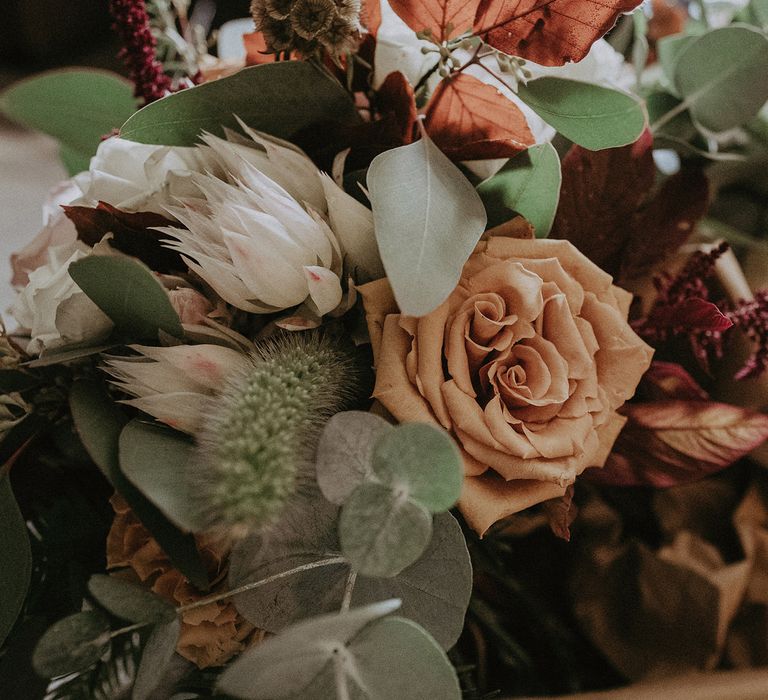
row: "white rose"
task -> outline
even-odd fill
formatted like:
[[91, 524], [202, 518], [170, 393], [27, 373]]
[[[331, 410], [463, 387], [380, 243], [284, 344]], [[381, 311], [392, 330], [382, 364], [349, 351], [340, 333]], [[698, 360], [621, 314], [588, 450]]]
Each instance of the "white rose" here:
[[29, 330], [31, 340], [26, 352], [36, 355], [43, 351], [65, 346], [97, 341], [107, 336], [113, 326], [112, 322], [82, 291], [71, 278], [68, 272], [69, 264], [90, 254], [90, 248], [81, 242], [76, 241], [67, 245], [53, 246], [48, 249], [48, 262], [29, 273], [29, 282], [19, 294], [11, 312], [20, 326]]
[[192, 147], [172, 147], [142, 144], [111, 136], [99, 145], [96, 155], [91, 160], [89, 170], [76, 176], [75, 181], [82, 193], [82, 197], [72, 203], [93, 206], [102, 200], [124, 211], [149, 211], [161, 214], [165, 213], [164, 205], [175, 195], [184, 193], [171, 192], [167, 187], [169, 173], [185, 174], [204, 171], [210, 167], [203, 150]]

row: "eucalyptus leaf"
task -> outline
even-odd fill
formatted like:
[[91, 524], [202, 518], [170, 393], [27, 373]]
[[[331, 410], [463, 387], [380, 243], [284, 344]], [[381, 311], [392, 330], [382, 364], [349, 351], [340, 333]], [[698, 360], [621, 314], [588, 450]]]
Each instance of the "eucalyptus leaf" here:
[[159, 330], [181, 339], [184, 334], [179, 318], [171, 303], [167, 293], [155, 275], [147, 266], [135, 259], [124, 256], [90, 255], [69, 265], [69, 275], [85, 293], [115, 324], [117, 329], [134, 339], [157, 338]]
[[29, 537], [24, 519], [20, 511], [11, 487], [10, 479], [7, 473], [0, 471], [0, 646], [12, 629], [23, 606], [31, 578], [32, 561]]
[[388, 600], [344, 613], [320, 616], [285, 629], [281, 634], [245, 651], [222, 674], [217, 685], [218, 690], [236, 697], [252, 700], [272, 700], [302, 693], [301, 697], [309, 697], [307, 691], [315, 679], [328, 669], [338, 655], [346, 656], [348, 645], [364, 628], [374, 620], [390, 613], [399, 607], [399, 600]]
[[458, 502], [463, 482], [463, 463], [461, 455], [454, 441], [443, 429], [426, 423], [405, 423], [382, 435], [374, 446], [373, 461], [373, 471], [383, 482], [392, 486], [398, 491], [405, 490], [409, 499], [436, 513], [448, 510]]
[[175, 607], [146, 588], [125, 580], [102, 574], [96, 574], [91, 577], [88, 583], [89, 592], [99, 603], [111, 613], [120, 618], [136, 623], [167, 623], [177, 618]]
[[445, 652], [425, 630], [413, 621], [397, 617], [390, 617], [375, 621], [363, 629], [349, 647], [358, 671], [355, 680], [375, 698], [396, 698], [400, 700], [419, 700], [426, 698], [445, 700], [460, 700], [462, 693], [456, 672]]
[[62, 69], [38, 74], [13, 84], [0, 94], [0, 112], [12, 120], [26, 127], [46, 133], [59, 141], [62, 149], [62, 158], [71, 174], [87, 168], [90, 157], [94, 155], [102, 138], [125, 122], [137, 109], [131, 83], [114, 73], [90, 69]]
[[[395, 596], [403, 601], [401, 613], [425, 627], [446, 650], [455, 644], [462, 630], [472, 587], [472, 569], [464, 537], [459, 525], [449, 512], [434, 517], [432, 539], [422, 557], [395, 577], [377, 579], [358, 575], [352, 594], [352, 605], [363, 605]], [[316, 508], [289, 522], [277, 533], [266, 535], [252, 535], [235, 546], [230, 561], [229, 586], [234, 588], [313, 561], [340, 553], [337, 531], [337, 509], [329, 504], [317, 504]], [[350, 569], [349, 565], [337, 564], [299, 573], [234, 597], [235, 606], [255, 627], [276, 633], [288, 625], [310, 616], [335, 611], [340, 607]]]
[[43, 352], [39, 358], [25, 363], [22, 365], [31, 368], [39, 368], [79, 361], [109, 350], [116, 346], [115, 344], [73, 348]]
[[110, 629], [108, 621], [104, 615], [95, 611], [86, 611], [71, 615], [59, 621], [49, 628], [38, 642], [33, 655], [33, 665], [37, 673], [46, 678], [52, 678], [85, 670], [97, 662], [108, 648], [110, 637]]
[[659, 61], [665, 76], [670, 83], [674, 83], [675, 70], [677, 60], [680, 54], [691, 42], [696, 40], [695, 36], [683, 34], [673, 34], [659, 39], [656, 46]]
[[349, 497], [356, 487], [373, 477], [372, 460], [374, 443], [380, 435], [393, 428], [386, 420], [372, 413], [360, 411], [346, 411], [335, 414], [326, 424], [318, 444], [316, 458], [317, 480], [323, 494], [330, 502], [340, 505]]
[[517, 95], [544, 120], [571, 141], [589, 150], [598, 150], [626, 145], [637, 140], [646, 125], [646, 121], [642, 103], [634, 96], [610, 88], [583, 82], [553, 77], [543, 77], [519, 86]]
[[704, 128], [714, 132], [720, 132], [743, 124], [753, 117], [768, 100], [768, 37], [758, 29], [744, 25], [734, 25], [713, 30], [697, 38], [686, 46], [676, 58], [674, 80], [675, 86], [693, 117]]
[[420, 141], [383, 152], [372, 161], [367, 174], [367, 183], [372, 206], [376, 238], [386, 272], [401, 311], [406, 315], [421, 316], [430, 313], [444, 301], [456, 286], [463, 267], [485, 228], [487, 221], [485, 210], [480, 197], [460, 170], [423, 134]]
[[73, 383], [70, 393], [69, 402], [75, 428], [90, 456], [131, 508], [142, 523], [158, 542], [173, 564], [199, 589], [207, 591], [209, 584], [206, 568], [202, 561], [193, 536], [182, 532], [128, 480], [121, 470], [119, 459], [119, 441], [122, 430], [128, 421], [109, 395], [103, 384], [95, 380], [81, 379]]
[[184, 474], [193, 455], [193, 444], [179, 433], [164, 427], [139, 420], [132, 420], [123, 430], [119, 438], [119, 456], [121, 470], [132, 483], [173, 522], [183, 529], [195, 531], [201, 528], [199, 515], [193, 505], [194, 501], [186, 490]]
[[143, 143], [177, 146], [193, 146], [203, 130], [223, 137], [225, 128], [239, 129], [236, 114], [251, 128], [289, 140], [300, 131], [313, 125], [328, 122], [355, 123], [358, 119], [352, 100], [342, 86], [319, 68], [308, 62], [285, 61], [246, 68], [233, 75], [172, 94], [145, 107], [130, 118], [121, 128], [120, 135], [126, 139]]
[[550, 143], [534, 145], [511, 159], [493, 176], [478, 185], [477, 190], [486, 207], [489, 228], [500, 225], [520, 214], [532, 225], [538, 238], [545, 238], [550, 231], [558, 205], [561, 181], [560, 161], [556, 151]]
[[180, 635], [181, 627], [180, 619], [174, 616], [173, 620], [154, 627], [143, 649], [132, 692], [132, 700], [148, 700], [154, 691], [162, 682], [173, 659]]
[[388, 577], [396, 575], [419, 558], [429, 544], [432, 532], [432, 516], [428, 510], [387, 486], [373, 483], [360, 485], [343, 505], [339, 526], [339, 534], [342, 553], [359, 573], [375, 577]]

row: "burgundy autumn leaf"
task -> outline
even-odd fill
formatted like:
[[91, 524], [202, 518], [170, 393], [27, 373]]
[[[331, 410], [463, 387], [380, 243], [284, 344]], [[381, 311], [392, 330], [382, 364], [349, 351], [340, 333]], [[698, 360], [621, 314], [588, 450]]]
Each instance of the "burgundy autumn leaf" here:
[[631, 11], [640, 4], [642, 0], [481, 0], [474, 22], [475, 33], [482, 37], [488, 44], [506, 53], [528, 59], [547, 66], [559, 66], [571, 61], [576, 62], [585, 57], [593, 43], [614, 26], [620, 14]]
[[409, 144], [413, 141], [414, 129], [417, 119], [417, 111], [413, 88], [401, 72], [396, 71], [389, 74], [385, 79], [376, 94], [376, 103], [378, 115], [382, 119], [391, 119], [400, 135], [403, 145]]
[[363, 26], [369, 34], [375, 37], [377, 33], [382, 20], [380, 0], [364, 0], [362, 6], [360, 18]]
[[652, 362], [650, 367], [643, 376], [640, 391], [654, 400], [674, 399], [688, 401], [705, 401], [709, 399], [709, 395], [683, 367], [676, 363], [656, 360]]
[[495, 88], [465, 73], [443, 80], [435, 90], [426, 108], [425, 117], [425, 127], [430, 136], [446, 155], [455, 160], [472, 160], [511, 157], [524, 150], [535, 142], [525, 117], [520, 109]]
[[[655, 174], [652, 152], [645, 137], [641, 136], [637, 144], [597, 151], [591, 151], [574, 145], [562, 160], [562, 181], [560, 199], [550, 237], [568, 240], [595, 263], [610, 273], [616, 272], [634, 214], [640, 209], [653, 185]], [[646, 231], [644, 236], [655, 240], [654, 232]]]
[[656, 329], [674, 332], [675, 334], [704, 333], [709, 332], [720, 333], [733, 326], [733, 322], [726, 317], [714, 303], [698, 297], [690, 297], [673, 304], [656, 304], [646, 322]]
[[416, 32], [429, 31], [434, 39], [441, 42], [462, 34], [472, 29], [476, 13], [481, 0], [389, 0], [390, 7]]
[[106, 234], [111, 233], [110, 245], [122, 252], [137, 258], [152, 268], [155, 272], [166, 273], [186, 271], [187, 267], [178, 253], [160, 245], [164, 234], [152, 229], [176, 224], [160, 214], [149, 212], [125, 212], [105, 202], [99, 202], [97, 207], [73, 206], [64, 206], [65, 215], [74, 223], [78, 233], [78, 238], [91, 247], [100, 242]]
[[768, 439], [768, 415], [728, 404], [709, 401], [690, 401], [668, 400], [625, 406], [622, 412], [627, 415], [628, 421], [603, 469], [588, 469], [584, 476], [594, 482], [617, 486], [638, 486], [643, 485], [663, 488], [690, 482], [720, 471], [742, 457]]

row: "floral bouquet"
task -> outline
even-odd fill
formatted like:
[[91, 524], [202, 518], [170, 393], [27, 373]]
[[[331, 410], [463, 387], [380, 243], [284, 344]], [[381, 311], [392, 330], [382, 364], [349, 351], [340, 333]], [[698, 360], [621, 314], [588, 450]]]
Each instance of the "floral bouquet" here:
[[[129, 80], [106, 72], [70, 69], [33, 76], [0, 94], [0, 109], [12, 120], [55, 136], [72, 177], [49, 195], [43, 231], [10, 259], [17, 295], [2, 331], [0, 478], [0, 695], [10, 698], [474, 699], [598, 689], [688, 672], [756, 668], [768, 662], [768, 486], [760, 446], [768, 436], [768, 294], [764, 272], [768, 146], [768, 5], [614, 0], [252, 0], [251, 17], [221, 27], [215, 57], [203, 3], [109, 0]], [[763, 692], [768, 677], [745, 670]]]

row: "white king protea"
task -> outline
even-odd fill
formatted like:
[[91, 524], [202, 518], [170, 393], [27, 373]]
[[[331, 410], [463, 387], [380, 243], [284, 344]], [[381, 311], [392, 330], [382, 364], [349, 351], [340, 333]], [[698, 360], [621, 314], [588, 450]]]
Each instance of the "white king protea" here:
[[227, 175], [189, 173], [181, 176], [197, 191], [195, 195], [177, 198], [178, 204], [165, 209], [187, 229], [168, 227], [161, 230], [172, 237], [165, 245], [180, 252], [190, 268], [209, 284], [223, 300], [249, 313], [269, 313], [302, 306], [310, 315], [319, 317], [332, 312], [341, 304], [343, 267], [358, 277], [379, 276], [381, 271], [370, 212], [319, 172], [308, 157], [291, 145], [253, 131], [243, 126], [253, 141], [231, 134], [227, 141], [206, 133], [204, 139], [207, 159]]

